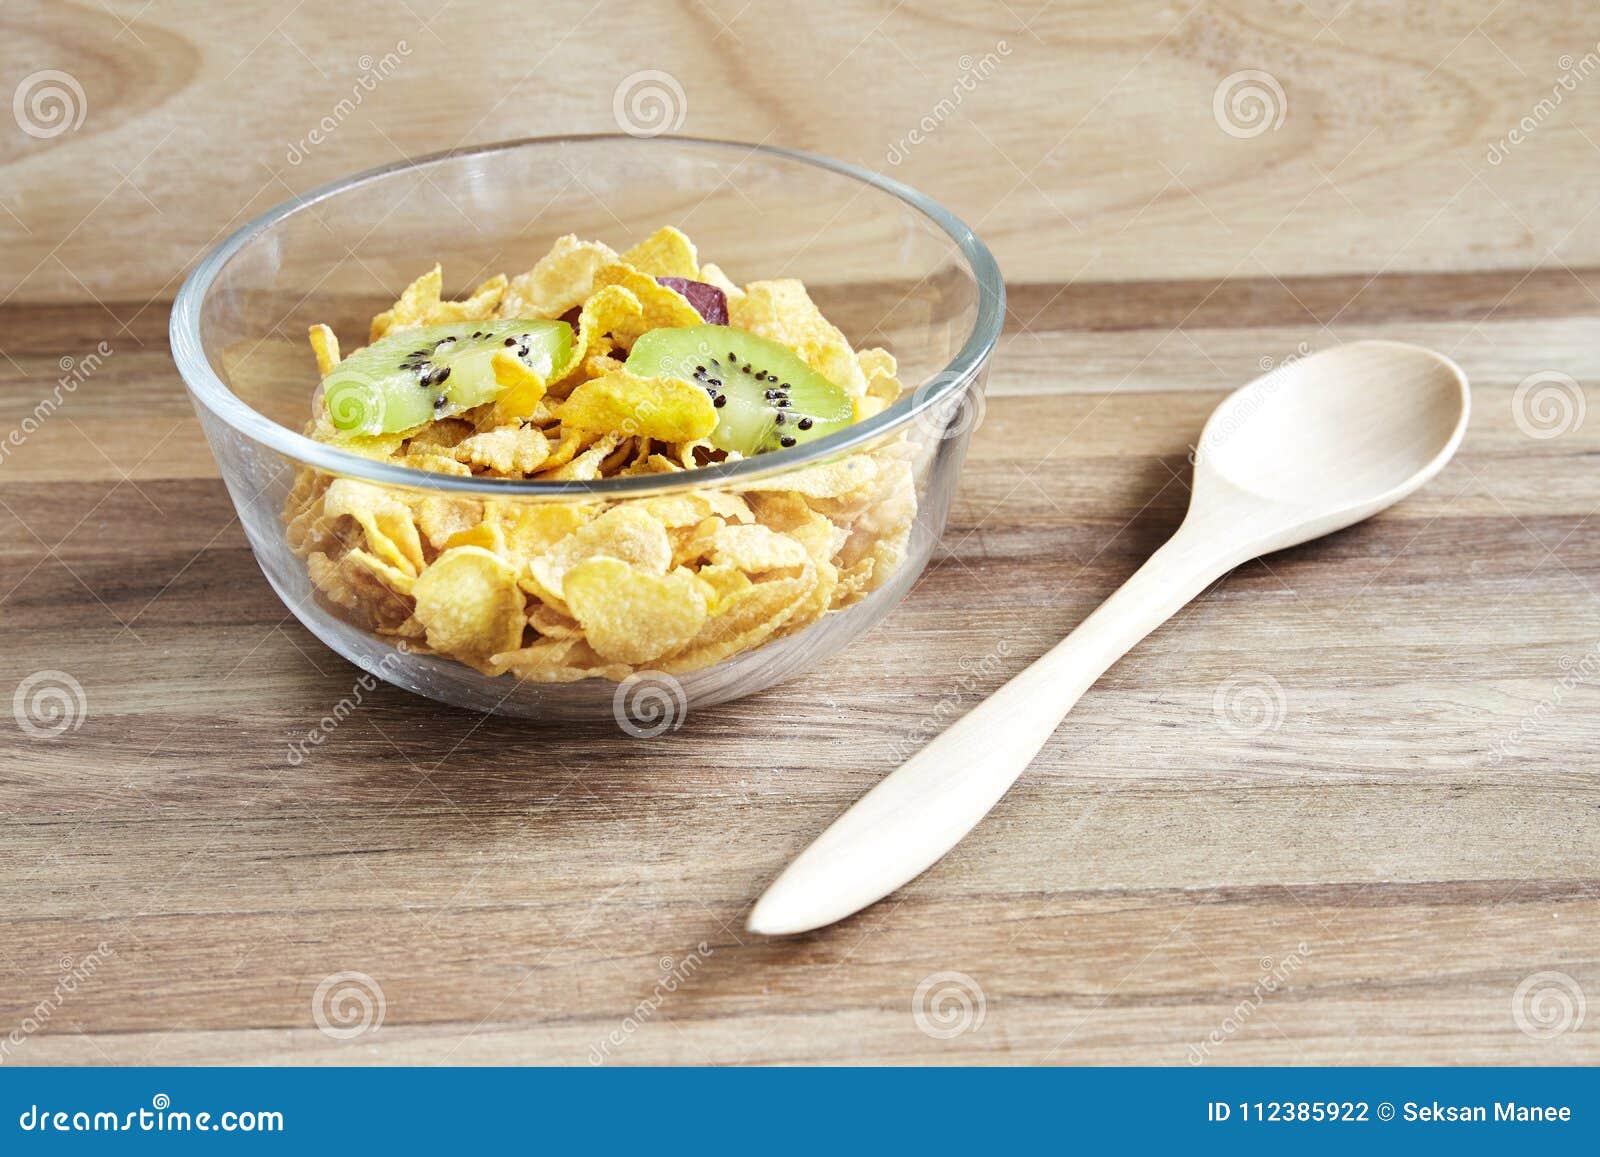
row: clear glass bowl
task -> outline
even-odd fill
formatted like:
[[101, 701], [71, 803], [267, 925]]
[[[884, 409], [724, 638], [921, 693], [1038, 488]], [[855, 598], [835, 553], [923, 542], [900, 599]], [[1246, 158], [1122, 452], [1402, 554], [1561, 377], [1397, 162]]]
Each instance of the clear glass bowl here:
[[[614, 715], [625, 728], [646, 734], [674, 726], [685, 710], [759, 691], [830, 656], [880, 621], [913, 584], [942, 533], [1003, 317], [1004, 287], [991, 253], [959, 219], [911, 189], [858, 167], [793, 151], [695, 139], [582, 136], [517, 141], [450, 151], [361, 173], [286, 202], [245, 226], [204, 258], [175, 300], [170, 329], [173, 353], [256, 558], [283, 603], [328, 646], [377, 677], [431, 698], [477, 710], [550, 718]], [[568, 483], [438, 475], [374, 461], [303, 436], [318, 375], [304, 335], [318, 321], [345, 335], [364, 335], [368, 320], [436, 260], [444, 264], [447, 295], [464, 293], [486, 275], [528, 269], [562, 233], [603, 240], [620, 251], [664, 224], [676, 225], [736, 281], [797, 276], [856, 349], [882, 345], [895, 355], [906, 391], [887, 411], [811, 444], [689, 472]], [[319, 593], [285, 529], [285, 499], [307, 473], [374, 483], [411, 504], [431, 495], [511, 504], [620, 503], [689, 491], [770, 492], [801, 471], [857, 456], [908, 463], [916, 514], [891, 532], [903, 535], [860, 600], [703, 667], [566, 682], [486, 674], [452, 658], [418, 651], [353, 619]], [[873, 517], [838, 516], [860, 550], [871, 545]]]

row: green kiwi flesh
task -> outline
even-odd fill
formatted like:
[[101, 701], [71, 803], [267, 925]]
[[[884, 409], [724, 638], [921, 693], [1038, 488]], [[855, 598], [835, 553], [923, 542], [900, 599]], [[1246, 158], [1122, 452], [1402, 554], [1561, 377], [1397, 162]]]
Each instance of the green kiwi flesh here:
[[564, 321], [512, 319], [490, 322], [461, 322], [413, 328], [387, 335], [343, 360], [322, 382], [322, 394], [333, 426], [351, 436], [401, 432], [494, 400], [503, 390], [492, 365], [493, 356], [509, 349], [526, 367], [548, 381], [565, 365], [572, 351], [572, 330]]
[[747, 456], [794, 446], [825, 436], [851, 424], [854, 418], [853, 400], [843, 389], [807, 365], [792, 349], [735, 327], [708, 325], [651, 330], [635, 341], [626, 363], [629, 371], [641, 376], [681, 378], [704, 387], [719, 410], [719, 423], [708, 440], [720, 450]]

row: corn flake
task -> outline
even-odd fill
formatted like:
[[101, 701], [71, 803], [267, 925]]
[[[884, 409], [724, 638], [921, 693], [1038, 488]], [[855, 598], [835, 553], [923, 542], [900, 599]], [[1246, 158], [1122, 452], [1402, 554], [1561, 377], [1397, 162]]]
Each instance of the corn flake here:
[[729, 299], [730, 322], [734, 326], [791, 347], [808, 364], [853, 396], [863, 393], [867, 385], [855, 355], [841, 331], [826, 320], [798, 279], [751, 282], [738, 300]]
[[653, 277], [676, 277], [694, 280], [700, 279], [697, 253], [694, 245], [681, 231], [666, 225], [623, 254], [620, 260]]
[[594, 557], [576, 564], [565, 574], [563, 592], [573, 617], [582, 625], [591, 646], [604, 658], [635, 664], [648, 662], [694, 638], [707, 618], [707, 603], [698, 580], [685, 570], [654, 574], [636, 569], [613, 557]]
[[676, 442], [704, 437], [716, 427], [719, 417], [706, 389], [678, 378], [642, 378], [623, 369], [579, 385], [557, 411], [563, 425], [602, 431], [618, 431], [628, 436]]
[[731, 595], [715, 616], [709, 617], [696, 636], [680, 650], [657, 660], [661, 668], [669, 673], [694, 670], [768, 641], [794, 614], [817, 585], [815, 570], [809, 568], [798, 576], [759, 583]]
[[433, 269], [412, 283], [390, 309], [373, 318], [368, 339], [375, 342], [393, 331], [421, 326], [469, 320], [484, 320], [493, 316], [507, 288], [507, 279], [502, 275], [491, 278], [480, 284], [469, 298], [460, 301], [448, 302], [441, 300], [442, 268], [436, 264]]
[[375, 555], [414, 576], [422, 568], [424, 560], [420, 539], [409, 508], [392, 493], [377, 486], [350, 479], [335, 479], [324, 495], [324, 514], [329, 520], [349, 515], [362, 527], [368, 546]]
[[[913, 441], [903, 437], [875, 449], [728, 489], [679, 490], [616, 502], [508, 502], [388, 489], [304, 470], [297, 477], [283, 509], [287, 537], [323, 599], [351, 622], [405, 642], [414, 652], [450, 656], [483, 671], [539, 682], [624, 679], [640, 664], [675, 672], [694, 671], [802, 629], [831, 610], [853, 606], [906, 566], [917, 509]], [[620, 256], [604, 244], [563, 237], [525, 274], [487, 279], [463, 300], [445, 301], [437, 264], [372, 321], [371, 339], [415, 326], [498, 317], [575, 318], [571, 357], [546, 380], [503, 350], [488, 361], [500, 389], [494, 401], [395, 435], [354, 436], [333, 428], [326, 404], [316, 406], [307, 434], [372, 459], [470, 478], [473, 474], [560, 481], [675, 473], [740, 457], [708, 441], [720, 418], [705, 391], [694, 384], [630, 372], [623, 360], [639, 337], [653, 329], [703, 324], [690, 300], [656, 278], [689, 278], [718, 287], [727, 298], [731, 324], [784, 345], [851, 395], [856, 421], [881, 413], [904, 392], [895, 356], [880, 347], [854, 351], [797, 280], [755, 281], [741, 289], [674, 227], [662, 227]], [[318, 325], [308, 334], [321, 376], [339, 367], [342, 350], [332, 329]]]
[[[612, 433], [602, 435], [586, 450], [558, 468], [544, 471], [539, 477], [554, 481], [567, 481], [592, 480], [601, 476], [603, 467], [608, 457], [623, 444], [624, 435]], [[577, 431], [592, 437], [593, 431]]]
[[316, 358], [320, 375], [325, 378], [341, 361], [339, 342], [332, 329], [322, 323], [309, 327], [309, 340]]
[[639, 301], [643, 313], [637, 321], [621, 323], [611, 328], [621, 345], [629, 347], [644, 333], [657, 328], [675, 328], [701, 325], [704, 319], [686, 297], [633, 266], [620, 262], [615, 262], [596, 271], [596, 285], [616, 285], [626, 289]]
[[754, 574], [806, 565], [811, 556], [801, 543], [766, 526], [756, 525], [726, 525], [716, 530], [711, 539], [711, 560], [713, 564], [733, 567], [750, 574]]
[[515, 649], [520, 644], [526, 621], [523, 592], [517, 586], [515, 569], [488, 549], [469, 545], [448, 549], [426, 569], [413, 586], [416, 617], [424, 626], [429, 647], [461, 657], [482, 668], [491, 655]]
[[528, 475], [539, 469], [549, 456], [550, 446], [544, 434], [538, 428], [508, 425], [470, 436], [454, 448], [453, 456], [457, 461], [488, 469], [501, 476]]
[[594, 292], [595, 274], [599, 269], [618, 260], [616, 253], [603, 243], [582, 241], [570, 234], [558, 239], [550, 250], [531, 270], [512, 279], [501, 302], [500, 316], [510, 318], [556, 318], [586, 300]]
[[544, 554], [530, 561], [528, 581], [532, 592], [547, 600], [561, 601], [563, 594], [563, 581], [567, 571], [583, 560], [600, 556], [618, 559], [646, 572], [665, 573], [671, 564], [672, 552], [665, 528], [645, 511], [631, 505], [615, 506], [559, 541]]

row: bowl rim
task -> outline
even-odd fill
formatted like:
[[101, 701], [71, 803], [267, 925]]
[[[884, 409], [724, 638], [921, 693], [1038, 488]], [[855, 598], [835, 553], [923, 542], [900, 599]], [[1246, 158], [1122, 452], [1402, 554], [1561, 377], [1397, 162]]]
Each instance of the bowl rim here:
[[[687, 136], [636, 137], [625, 133], [588, 133], [529, 137], [447, 149], [374, 167], [331, 181], [279, 203], [243, 225], [205, 255], [184, 282], [173, 302], [168, 335], [177, 369], [196, 402], [229, 427], [299, 463], [332, 473], [385, 485], [496, 497], [566, 497], [655, 493], [756, 480], [795, 470], [852, 451], [914, 420], [972, 382], [996, 346], [1004, 320], [1005, 286], [992, 252], [960, 218], [910, 186], [858, 165], [787, 147]], [[642, 475], [581, 481], [551, 481], [455, 476], [382, 462], [318, 441], [270, 419], [240, 399], [216, 374], [204, 353], [200, 335], [201, 308], [222, 268], [247, 244], [288, 217], [346, 191], [394, 174], [468, 157], [527, 147], [601, 141], [630, 142], [639, 147], [689, 145], [767, 154], [840, 174], [889, 194], [923, 214], [956, 244], [977, 286], [978, 305], [972, 328], [950, 362], [883, 412], [805, 445], [667, 475]]]

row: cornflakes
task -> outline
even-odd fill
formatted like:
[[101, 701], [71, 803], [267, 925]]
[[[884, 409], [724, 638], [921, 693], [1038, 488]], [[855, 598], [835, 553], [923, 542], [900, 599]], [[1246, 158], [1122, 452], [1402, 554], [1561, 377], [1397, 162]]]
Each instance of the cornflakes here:
[[[638, 668], [691, 672], [803, 629], [824, 615], [853, 605], [887, 582], [907, 560], [917, 507], [911, 448], [904, 433], [878, 446], [749, 482], [642, 495], [539, 501], [404, 490], [302, 470], [283, 511], [287, 535], [325, 604], [352, 622], [426, 653], [454, 658], [483, 672], [539, 682], [626, 678]], [[880, 347], [855, 351], [795, 279], [756, 281], [740, 287], [669, 225], [619, 254], [602, 243], [564, 236], [525, 274], [487, 279], [463, 300], [444, 300], [442, 268], [427, 271], [371, 322], [370, 340], [441, 323], [470, 323], [447, 333], [478, 340], [474, 373], [495, 386], [411, 429], [359, 434], [336, 429], [320, 400], [307, 434], [378, 461], [459, 477], [563, 482], [660, 475], [664, 488], [678, 485], [672, 475], [739, 456], [717, 432], [728, 418], [717, 373], [754, 376], [774, 414], [788, 406], [790, 383], [812, 370], [843, 391], [856, 420], [880, 412], [903, 394], [896, 358]], [[635, 341], [653, 330], [698, 326], [709, 298], [737, 329], [783, 345], [796, 356], [792, 380], [709, 348], [694, 380], [626, 362]], [[514, 319], [558, 319], [572, 326], [566, 356], [531, 365], [527, 331], [505, 325]], [[423, 389], [436, 389], [458, 365], [439, 352], [453, 338], [418, 340], [402, 367]], [[327, 326], [313, 326], [309, 338], [322, 377], [341, 365], [340, 341]], [[469, 329], [475, 320], [498, 325], [491, 335]]]

